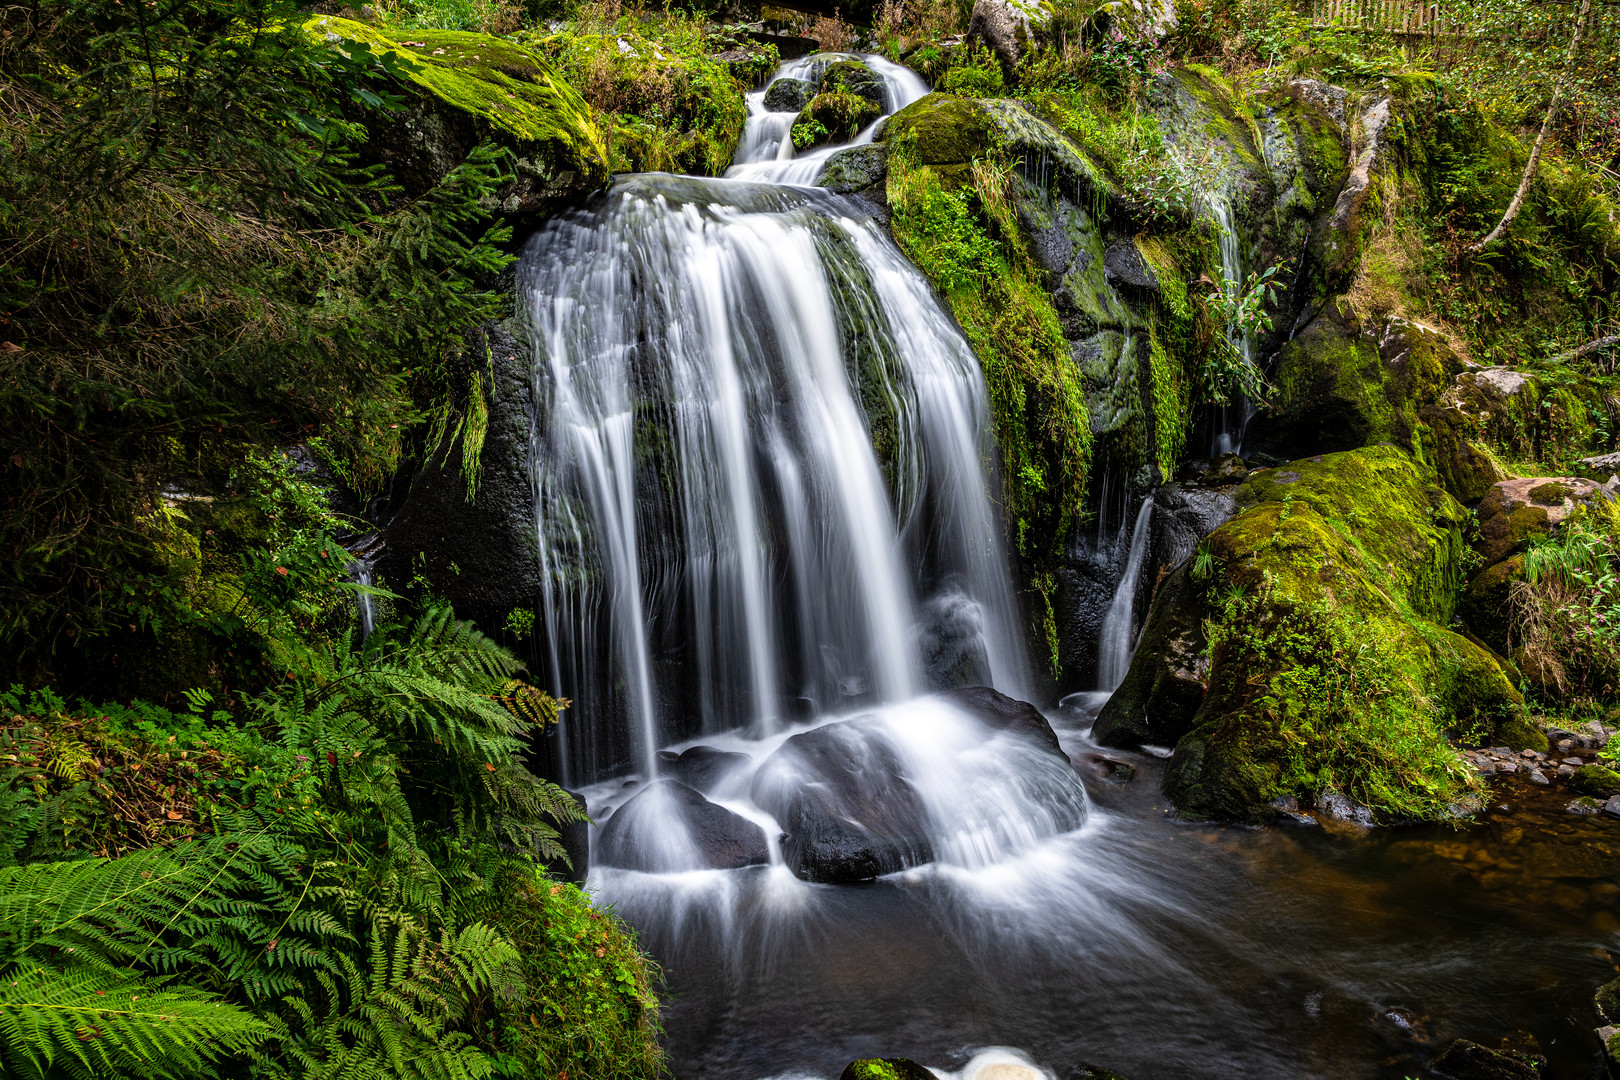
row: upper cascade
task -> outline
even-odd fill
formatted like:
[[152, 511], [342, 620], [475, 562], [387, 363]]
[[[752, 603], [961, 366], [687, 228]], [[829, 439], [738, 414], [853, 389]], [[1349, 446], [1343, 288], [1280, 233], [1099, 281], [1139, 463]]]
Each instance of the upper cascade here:
[[[930, 89], [916, 73], [877, 54], [819, 53], [783, 64], [770, 84], [747, 96], [748, 120], [727, 178], [795, 185], [813, 185], [830, 157], [847, 146], [871, 143], [883, 119], [927, 95]], [[782, 80], [801, 80], [816, 86], [833, 65], [851, 62], [863, 64], [881, 80], [884, 101], [880, 117], [859, 131], [849, 143], [822, 146], [800, 152], [792, 139], [792, 129], [802, 114], [796, 111], [772, 111], [767, 100], [772, 87]]]

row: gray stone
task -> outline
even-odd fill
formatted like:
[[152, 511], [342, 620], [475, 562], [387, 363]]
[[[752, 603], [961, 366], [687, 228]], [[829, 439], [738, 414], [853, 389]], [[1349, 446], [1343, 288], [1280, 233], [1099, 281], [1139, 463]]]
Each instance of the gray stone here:
[[1571, 757], [1563, 758], [1562, 764], [1577, 767], [1579, 767], [1585, 763], [1580, 757]]
[[1583, 796], [1566, 804], [1566, 811], [1580, 815], [1594, 815], [1603, 811], [1604, 807], [1598, 800]]
[[1357, 803], [1338, 791], [1328, 790], [1317, 798], [1317, 807], [1320, 812], [1339, 820], [1366, 827], [1372, 826], [1374, 822], [1371, 810], [1367, 807]]
[[1124, 284], [1146, 292], [1159, 293], [1161, 287], [1156, 274], [1132, 241], [1117, 241], [1107, 247], [1104, 254], [1104, 280]]
[[1561, 765], [1556, 769], [1556, 774], [1559, 779], [1567, 779], [1575, 774], [1576, 767], [1568, 765]]
[[807, 80], [792, 78], [780, 78], [771, 83], [764, 94], [764, 107], [770, 112], [799, 112], [814, 97], [816, 89], [815, 84]]
[[[625, 869], [658, 872], [693, 869], [733, 869], [770, 862], [764, 831], [756, 824], [704, 798], [700, 792], [678, 781], [662, 778], [648, 785], [618, 809], [603, 827], [598, 840], [596, 855], [601, 864]], [[687, 837], [670, 840], [672, 818], [684, 824]]]
[[1549, 785], [1551, 780], [1538, 768], [1533, 768], [1529, 770], [1529, 778], [1532, 783], [1542, 786]]
[[1603, 806], [1603, 811], [1606, 815], [1620, 819], [1620, 795], [1611, 796]]
[[871, 143], [840, 150], [828, 158], [817, 185], [841, 194], [857, 192], [882, 182], [886, 178], [889, 147], [887, 143]]

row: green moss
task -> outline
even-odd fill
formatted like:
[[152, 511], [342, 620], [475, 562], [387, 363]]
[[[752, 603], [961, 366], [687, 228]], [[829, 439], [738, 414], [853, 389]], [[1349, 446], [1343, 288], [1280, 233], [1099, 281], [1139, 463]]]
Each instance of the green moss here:
[[[936, 166], [960, 166], [989, 151], [996, 144], [989, 115], [978, 102], [945, 94], [930, 94], [894, 114], [884, 126], [881, 138], [895, 147], [904, 147], [908, 161], [916, 165]], [[955, 169], [952, 174], [960, 176], [961, 170]]]
[[841, 1073], [840, 1080], [933, 1080], [934, 1074], [927, 1069], [907, 1059], [864, 1059], [849, 1063]]
[[1150, 369], [1152, 381], [1156, 461], [1162, 476], [1172, 476], [1185, 445], [1194, 414], [1191, 383], [1183, 366], [1173, 362], [1156, 336], [1150, 343]]
[[[943, 295], [982, 365], [1001, 457], [1004, 506], [1015, 549], [1023, 561], [1033, 600], [1034, 635], [1049, 644], [1054, 676], [1057, 662], [1052, 572], [1061, 556], [1067, 531], [1081, 508], [1090, 463], [1091, 433], [1084, 388], [1038, 268], [1031, 261], [1008, 201], [1012, 175], [1002, 164], [942, 161], [938, 167], [922, 160], [955, 153], [976, 140], [946, 144], [935, 122], [942, 116], [982, 121], [984, 110], [958, 99], [933, 100], [937, 95], [917, 104], [932, 103], [928, 110], [902, 112], [889, 124], [890, 165], [886, 184], [893, 231], [900, 246]], [[941, 168], [975, 181], [971, 190], [946, 181]]]
[[800, 112], [792, 128], [792, 138], [795, 146], [801, 150], [831, 142], [849, 140], [881, 115], [881, 107], [866, 98], [845, 90], [820, 91]]
[[1515, 711], [1521, 700], [1489, 652], [1444, 629], [1451, 616], [1462, 565], [1461, 508], [1448, 495], [1426, 483], [1422, 470], [1397, 447], [1373, 447], [1301, 461], [1255, 473], [1239, 494], [1245, 509], [1205, 542], [1218, 570], [1207, 583], [1213, 600], [1209, 688], [1192, 730], [1180, 743], [1165, 782], [1180, 811], [1191, 816], [1267, 820], [1271, 801], [1283, 795], [1311, 799], [1330, 789], [1343, 792], [1388, 820], [1439, 817], [1468, 790], [1471, 781], [1447, 738], [1448, 732], [1477, 738]]
[[745, 92], [752, 84], [747, 63], [740, 70], [709, 56], [701, 22], [673, 12], [662, 19], [656, 39], [624, 26], [601, 34], [572, 30], [532, 38], [534, 49], [553, 59], [565, 75], [586, 91], [592, 104], [611, 118], [614, 171], [667, 171], [717, 176], [729, 166], [747, 118]]
[[885, 103], [885, 87], [882, 79], [863, 62], [846, 60], [834, 63], [825, 70], [817, 88], [820, 93], [839, 92], [853, 94], [864, 99], [881, 110]]
[[1594, 996], [1594, 1004], [1601, 1018], [1611, 1024], [1620, 1023], [1620, 979], [1616, 979], [1600, 987]]
[[1620, 794], [1620, 771], [1599, 764], [1588, 764], [1579, 768], [1569, 780], [1568, 784], [1571, 789], [1581, 793], [1605, 799]]
[[392, 53], [409, 63], [401, 65], [406, 80], [435, 98], [480, 122], [491, 135], [515, 142], [521, 149], [533, 144], [558, 157], [573, 171], [598, 181], [606, 177], [608, 154], [606, 143], [590, 107], [540, 54], [492, 35], [439, 30], [411, 30], [408, 45], [365, 23], [322, 15], [304, 23], [307, 33], [342, 48], [358, 44], [380, 53]]

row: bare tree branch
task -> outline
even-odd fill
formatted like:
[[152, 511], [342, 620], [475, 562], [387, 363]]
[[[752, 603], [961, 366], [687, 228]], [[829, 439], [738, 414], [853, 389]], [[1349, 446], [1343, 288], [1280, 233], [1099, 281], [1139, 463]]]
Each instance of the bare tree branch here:
[[1466, 250], [1471, 253], [1479, 251], [1499, 238], [1519, 213], [1536, 172], [1546, 139], [1556, 122], [1557, 114], [1562, 103], [1564, 88], [1574, 68], [1591, 7], [1591, 0], [1583, 0], [1579, 14], [1576, 18], [1566, 67], [1555, 86], [1552, 98], [1541, 129], [1534, 144], [1517, 190], [1502, 219], [1490, 233]]

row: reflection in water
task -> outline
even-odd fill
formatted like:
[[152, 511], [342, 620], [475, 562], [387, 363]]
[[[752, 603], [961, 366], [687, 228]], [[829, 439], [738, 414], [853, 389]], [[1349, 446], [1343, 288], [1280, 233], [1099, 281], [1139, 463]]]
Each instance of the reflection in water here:
[[[835, 1077], [846, 1062], [864, 1056], [909, 1056], [942, 1071], [960, 1072], [985, 1047], [1012, 1046], [1058, 1078], [1079, 1061], [1105, 1065], [1137, 1080], [1178, 1077], [1391, 1078], [1426, 1075], [1424, 1066], [1451, 1038], [1494, 1042], [1520, 1028], [1536, 1037], [1553, 1078], [1593, 1077], [1600, 1067], [1591, 992], [1616, 970], [1606, 950], [1620, 947], [1620, 822], [1564, 812], [1565, 795], [1499, 786], [1497, 804], [1478, 826], [1342, 831], [1294, 827], [1251, 830], [1176, 823], [1157, 794], [1161, 763], [1142, 755], [1136, 780], [1122, 787], [1096, 783], [1086, 824], [986, 868], [921, 867], [862, 886], [808, 886], [780, 866], [662, 878], [598, 869], [593, 880], [663, 963], [673, 992], [665, 1017], [676, 1076], [708, 1078]], [[1075, 720], [1063, 743], [1072, 754], [1091, 752]]]

